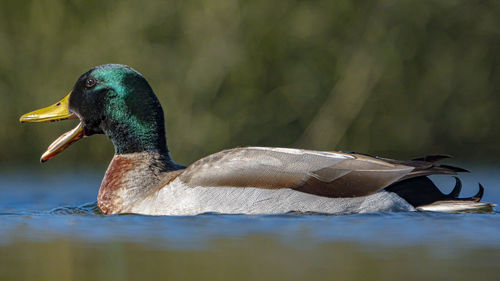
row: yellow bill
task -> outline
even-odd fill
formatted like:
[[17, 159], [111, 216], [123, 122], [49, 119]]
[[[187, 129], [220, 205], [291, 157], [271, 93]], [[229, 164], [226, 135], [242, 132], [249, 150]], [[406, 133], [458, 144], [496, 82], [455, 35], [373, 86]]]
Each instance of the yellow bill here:
[[[69, 119], [73, 119], [77, 118], [76, 114], [69, 111], [69, 98], [71, 94], [70, 92], [67, 96], [60, 101], [48, 107], [27, 113], [20, 117], [20, 122], [31, 122], [35, 123], [42, 122], [51, 122]], [[49, 160], [59, 153], [84, 136], [82, 125], [81, 121], [74, 129], [63, 134], [52, 143], [43, 154], [40, 160], [42, 162]]]
[[52, 105], [45, 108], [33, 111], [23, 115], [20, 118], [20, 122], [24, 123], [25, 122], [39, 123], [40, 122], [50, 122], [68, 119], [74, 119], [78, 117], [74, 114], [69, 111], [69, 98], [71, 94], [70, 93], [60, 101]]

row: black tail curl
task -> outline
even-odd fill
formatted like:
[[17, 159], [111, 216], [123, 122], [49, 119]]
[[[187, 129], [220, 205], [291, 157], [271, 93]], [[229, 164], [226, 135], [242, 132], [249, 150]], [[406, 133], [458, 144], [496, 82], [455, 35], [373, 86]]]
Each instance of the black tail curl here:
[[442, 193], [432, 181], [426, 176], [421, 177], [411, 178], [393, 184], [385, 188], [386, 191], [393, 192], [404, 199], [410, 204], [416, 208], [420, 206], [428, 205], [440, 201], [452, 200], [457, 201], [469, 201], [478, 202], [482, 199], [484, 192], [484, 187], [479, 183], [479, 191], [474, 196], [466, 198], [458, 198], [462, 188], [462, 183], [458, 177], [454, 177], [456, 181], [454, 188], [449, 194]]

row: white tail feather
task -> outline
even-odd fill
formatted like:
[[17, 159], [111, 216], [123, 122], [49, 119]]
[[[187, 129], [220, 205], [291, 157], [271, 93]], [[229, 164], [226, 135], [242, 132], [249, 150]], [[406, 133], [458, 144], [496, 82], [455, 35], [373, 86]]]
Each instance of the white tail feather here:
[[457, 212], [492, 212], [495, 205], [491, 203], [470, 201], [446, 200], [448, 201], [438, 201], [431, 204], [427, 205], [420, 206], [416, 208], [419, 211], [448, 212], [454, 213]]

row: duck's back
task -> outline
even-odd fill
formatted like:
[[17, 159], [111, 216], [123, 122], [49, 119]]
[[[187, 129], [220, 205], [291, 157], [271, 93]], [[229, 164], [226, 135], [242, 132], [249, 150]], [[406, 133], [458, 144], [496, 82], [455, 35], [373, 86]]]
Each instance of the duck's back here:
[[[172, 172], [168, 177], [168, 182], [131, 209], [132, 212], [159, 215], [186, 215], [210, 212], [223, 213], [271, 214], [293, 212], [311, 212], [341, 214], [381, 211], [408, 211], [415, 210], [415, 206], [410, 204], [397, 192], [388, 192], [383, 188], [415, 178], [423, 178], [430, 174], [454, 174], [462, 169], [448, 166], [437, 165], [423, 158], [411, 161], [400, 161], [378, 158], [354, 153], [314, 151], [297, 149], [250, 147], [227, 150], [214, 154], [195, 162], [184, 170]], [[435, 201], [442, 199], [442, 193], [437, 194], [430, 186], [422, 195], [428, 195], [430, 190], [435, 193], [431, 199]]]

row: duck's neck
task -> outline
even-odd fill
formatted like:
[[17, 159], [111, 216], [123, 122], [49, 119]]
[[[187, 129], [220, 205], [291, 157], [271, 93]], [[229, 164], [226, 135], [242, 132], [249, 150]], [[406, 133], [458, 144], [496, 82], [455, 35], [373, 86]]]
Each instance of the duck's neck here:
[[98, 198], [98, 206], [105, 214], [109, 214], [127, 212], [127, 208], [134, 204], [137, 200], [141, 200], [156, 188], [166, 173], [182, 168], [171, 160], [168, 153], [162, 153], [151, 151], [138, 152], [121, 154], [115, 154], [106, 172], [99, 191]]
[[108, 120], [103, 129], [104, 133], [110, 138], [115, 148], [115, 154], [120, 155], [147, 152], [157, 153], [168, 157], [168, 150], [166, 142], [165, 131], [163, 121], [163, 115], [158, 114], [154, 115], [148, 116], [146, 120], [139, 119], [137, 116], [131, 117], [125, 121], [120, 121], [112, 119]]

